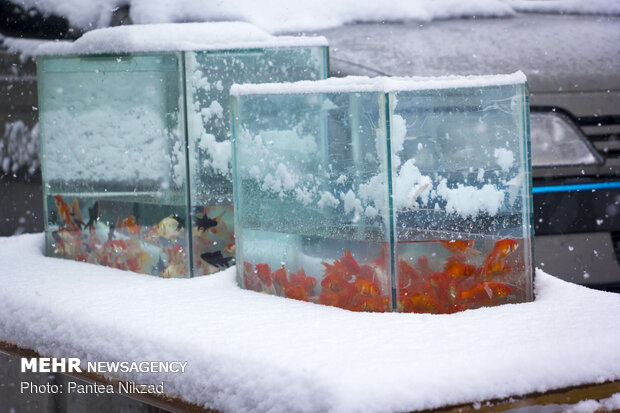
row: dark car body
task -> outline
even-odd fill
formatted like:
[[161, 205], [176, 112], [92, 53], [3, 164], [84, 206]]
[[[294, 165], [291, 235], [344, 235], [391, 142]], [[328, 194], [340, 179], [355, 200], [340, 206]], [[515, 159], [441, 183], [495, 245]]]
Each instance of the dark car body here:
[[[605, 16], [520, 14], [509, 18], [457, 19], [430, 22], [378, 23], [362, 23], [340, 27], [320, 32], [330, 41], [330, 63], [333, 76], [356, 75], [425, 76], [511, 73], [520, 70], [527, 74], [532, 115], [553, 113], [566, 119], [587, 141], [587, 146], [596, 152], [596, 162], [591, 165], [533, 166], [534, 244], [536, 266], [550, 273], [581, 284], [611, 290], [620, 290], [620, 18]], [[538, 138], [537, 124], [532, 121], [532, 139]], [[537, 153], [532, 154], [535, 165]]]

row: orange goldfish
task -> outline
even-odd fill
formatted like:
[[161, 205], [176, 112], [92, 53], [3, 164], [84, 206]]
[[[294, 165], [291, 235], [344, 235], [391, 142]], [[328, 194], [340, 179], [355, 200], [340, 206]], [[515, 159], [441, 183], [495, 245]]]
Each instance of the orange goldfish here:
[[349, 309], [355, 311], [378, 312], [384, 312], [388, 310], [388, 300], [386, 297], [378, 296], [374, 296], [370, 297], [360, 297], [354, 306]]
[[310, 276], [306, 276], [305, 272], [302, 267], [297, 274], [291, 272], [289, 279], [289, 284], [293, 286], [301, 286], [305, 290], [308, 295], [312, 295], [314, 288], [317, 284], [316, 278]]
[[353, 257], [350, 250], [346, 249], [345, 248], [344, 254], [340, 261], [343, 264], [347, 271], [347, 274], [357, 274], [360, 272], [360, 268], [358, 264], [354, 258]]
[[324, 305], [334, 306], [338, 306], [339, 300], [339, 296], [337, 292], [322, 290], [319, 296], [319, 303], [323, 304]]
[[84, 225], [80, 208], [78, 200], [74, 197], [73, 201], [70, 207], [70, 213], [73, 220], [78, 226], [83, 227]]
[[502, 298], [509, 294], [511, 290], [509, 286], [505, 284], [497, 282], [482, 282], [471, 289], [460, 292], [459, 299], [467, 301], [485, 302], [493, 299], [494, 298]]
[[501, 273], [504, 274], [510, 273], [512, 269], [510, 265], [506, 264], [504, 260], [500, 258], [495, 258], [497, 259], [492, 259], [486, 262], [484, 266], [483, 271], [485, 275], [489, 275]]
[[244, 280], [245, 288], [249, 290], [258, 291], [262, 291], [260, 280], [257, 275], [257, 272], [253, 270], [253, 265], [247, 262], [244, 262]]
[[476, 274], [477, 270], [475, 266], [469, 265], [464, 263], [455, 257], [449, 257], [446, 261], [444, 268], [444, 273], [456, 280], [462, 277], [474, 275]]
[[285, 289], [285, 297], [298, 300], [304, 301], [308, 301], [306, 289], [303, 286], [299, 285], [294, 285], [296, 286], [292, 286]]
[[433, 271], [429, 264], [428, 258], [423, 255], [418, 258], [416, 267], [420, 274], [425, 277], [428, 276], [433, 273]]
[[224, 249], [228, 254], [235, 255], [235, 250], [236, 252], [235, 246], [235, 242], [228, 244]]
[[281, 268], [273, 272], [272, 276], [273, 282], [280, 290], [285, 290], [288, 286], [288, 279], [286, 270], [284, 266], [284, 264]]
[[493, 256], [499, 258], [504, 258], [510, 253], [516, 250], [519, 244], [516, 240], [512, 239], [503, 239], [496, 242], [494, 247], [492, 251], [488, 256]]
[[325, 276], [321, 282], [322, 289], [330, 290], [334, 292], [338, 292], [344, 290], [349, 284], [344, 278], [344, 276], [340, 273], [332, 273]]
[[54, 197], [56, 206], [59, 213], [62, 218], [65, 222], [68, 229], [72, 231], [79, 230], [80, 228], [74, 221], [72, 217], [70, 208], [60, 195], [55, 195]]
[[142, 227], [138, 225], [134, 217], [132, 216], [128, 216], [130, 217], [127, 217], [121, 221], [117, 222], [117, 227], [120, 228], [125, 228], [129, 234], [134, 235], [139, 234]]
[[402, 296], [399, 300], [400, 307], [402, 312], [427, 313], [435, 313], [439, 312], [439, 304], [432, 298], [429, 295], [421, 294], [410, 296]]
[[452, 253], [457, 256], [464, 257], [472, 255], [477, 255], [481, 253], [473, 248], [476, 241], [470, 240], [459, 240], [453, 239], [451, 240], [444, 240], [440, 241], [443, 247]]
[[380, 295], [380, 291], [378, 287], [374, 283], [369, 280], [365, 278], [360, 277], [353, 283], [358, 293], [363, 296], [375, 296]]
[[268, 287], [272, 286], [271, 272], [268, 264], [257, 264], [255, 268], [256, 268], [256, 273], [258, 277], [261, 281], [264, 284]]
[[518, 242], [513, 239], [503, 239], [496, 242], [493, 249], [486, 258], [482, 270], [484, 275], [490, 275], [500, 273], [508, 273], [511, 271], [511, 267], [503, 261], [512, 251], [513, 253], [518, 247]]
[[377, 274], [374, 266], [368, 265], [361, 265], [360, 268], [359, 272], [360, 276], [361, 276], [370, 280], [373, 282], [377, 282]]
[[360, 268], [358, 264], [352, 255], [350, 250], [345, 250], [343, 257], [339, 260], [334, 260], [333, 265], [323, 262], [321, 263], [326, 267], [324, 271], [326, 275], [331, 274], [342, 274], [347, 281], [351, 280], [354, 275], [359, 274]]

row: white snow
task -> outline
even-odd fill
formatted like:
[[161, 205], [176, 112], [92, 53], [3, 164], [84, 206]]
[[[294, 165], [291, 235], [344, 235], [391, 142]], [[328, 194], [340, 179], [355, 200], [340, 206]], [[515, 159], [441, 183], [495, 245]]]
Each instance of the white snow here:
[[496, 148], [494, 152], [494, 156], [496, 160], [496, 162], [500, 167], [503, 171], [507, 171], [513, 166], [515, 158], [513, 152], [505, 148]]
[[317, 201], [317, 206], [322, 209], [328, 206], [334, 208], [336, 208], [340, 203], [340, 201], [329, 192], [325, 191], [321, 194], [321, 196], [318, 202]]
[[39, 46], [52, 42], [48, 40], [31, 39], [10, 37], [6, 37], [0, 34], [0, 43], [7, 48], [8, 52], [13, 53], [19, 54], [20, 60], [23, 63], [29, 58], [36, 56], [36, 52]]
[[343, 201], [345, 214], [354, 213], [354, 217], [353, 222], [355, 222], [359, 219], [359, 215], [363, 212], [363, 207], [360, 200], [357, 198], [355, 193], [351, 189], [346, 193], [340, 193], [340, 199]]
[[504, 201], [505, 195], [505, 191], [497, 188], [495, 185], [487, 184], [479, 188], [458, 183], [456, 188], [448, 188], [446, 179], [442, 179], [436, 189], [437, 195], [441, 196], [446, 202], [445, 211], [449, 213], [456, 213], [465, 218], [478, 215], [481, 211], [485, 211], [491, 216], [495, 216], [500, 209]]
[[562, 281], [538, 270], [535, 302], [472, 310], [450, 315], [358, 313], [242, 290], [235, 285], [233, 268], [208, 277], [189, 279], [163, 279], [77, 262], [44, 257], [42, 253], [43, 237], [39, 234], [0, 239], [0, 303], [0, 339], [54, 357], [80, 357], [82, 361], [106, 361], [179, 360], [188, 362], [186, 374], [130, 373], [119, 377], [145, 383], [165, 382], [165, 392], [198, 404], [227, 411], [283, 412], [287, 411], [366, 412], [408, 411], [541, 392], [564, 387], [620, 379], [620, 331], [616, 326], [620, 315], [620, 295], [596, 291]]
[[30, 128], [21, 120], [4, 123], [4, 136], [0, 140], [0, 175], [3, 173], [16, 173], [22, 168], [27, 168], [28, 174], [32, 174], [40, 167], [40, 153], [39, 122]]
[[137, 24], [188, 21], [224, 21], [239, 20], [249, 22], [271, 32], [316, 30], [359, 21], [396, 21], [413, 20], [428, 21], [438, 19], [466, 17], [509, 16], [518, 11], [540, 11], [562, 13], [620, 14], [620, 6], [617, 1], [601, 0], [584, 1], [578, 0], [549, 1], [499, 0], [420, 0], [416, 1], [402, 0], [393, 0], [386, 4], [370, 0], [322, 0], [293, 2], [286, 0], [253, 1], [249, 0], [232, 0], [217, 2], [202, 0], [178, 0], [174, 2], [162, 0], [65, 0], [60, 2], [53, 0], [11, 0], [28, 8], [35, 7], [42, 11], [67, 16], [72, 25], [88, 30], [109, 25], [114, 11], [120, 5], [130, 5], [130, 18]]
[[242, 49], [264, 47], [327, 46], [327, 40], [322, 37], [310, 37], [274, 36], [248, 23], [236, 22], [213, 22], [211, 23], [170, 23], [120, 26], [98, 29], [86, 33], [74, 42], [46, 42], [37, 47], [34, 53], [40, 55], [90, 54], [140, 52]]
[[351, 76], [314, 81], [304, 81], [275, 83], [232, 85], [230, 92], [233, 96], [253, 94], [290, 94], [313, 93], [332, 93], [391, 92], [436, 89], [478, 87], [521, 84], [526, 83], [526, 76], [520, 71], [510, 74], [504, 74], [476, 76], [402, 77], [377, 77], [371, 78], [364, 76]]

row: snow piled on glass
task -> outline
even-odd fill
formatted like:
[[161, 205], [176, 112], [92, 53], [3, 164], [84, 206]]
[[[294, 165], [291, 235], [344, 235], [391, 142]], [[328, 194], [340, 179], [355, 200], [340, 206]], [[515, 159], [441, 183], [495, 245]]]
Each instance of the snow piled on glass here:
[[166, 393], [203, 406], [229, 411], [283, 412], [288, 411], [378, 412], [415, 410], [541, 392], [564, 387], [620, 379], [619, 328], [620, 296], [561, 281], [538, 270], [536, 280], [537, 299], [533, 302], [467, 311], [451, 315], [358, 313], [242, 290], [234, 284], [234, 267], [210, 277], [187, 279], [161, 279], [42, 256], [43, 235], [27, 235], [0, 239], [0, 262], [4, 263], [0, 279], [0, 340], [55, 357], [80, 357], [82, 361], [104, 361], [181, 360], [189, 362], [185, 374], [125, 374], [118, 378], [153, 384], [165, 381]]

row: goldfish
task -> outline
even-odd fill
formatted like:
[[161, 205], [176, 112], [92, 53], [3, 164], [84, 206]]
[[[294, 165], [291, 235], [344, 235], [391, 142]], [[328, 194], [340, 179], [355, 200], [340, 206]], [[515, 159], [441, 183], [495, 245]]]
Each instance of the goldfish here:
[[497, 282], [482, 282], [470, 289], [460, 292], [458, 297], [460, 300], [469, 301], [484, 302], [489, 301], [495, 298], [502, 298], [509, 294], [511, 290], [509, 286], [505, 284]]
[[159, 237], [158, 228], [157, 226], [152, 226], [145, 232], [141, 238], [145, 241], [155, 243], [159, 241]]
[[518, 248], [518, 242], [513, 239], [503, 239], [496, 242], [493, 249], [486, 258], [484, 263], [482, 273], [487, 276], [500, 273], [510, 273], [511, 268], [504, 260], [509, 254]]
[[360, 268], [359, 272], [360, 276], [368, 279], [372, 281], [372, 282], [376, 282], [377, 280], [377, 273], [376, 268], [370, 265], [361, 265]]
[[84, 226], [84, 223], [82, 217], [80, 208], [79, 203], [76, 197], [74, 197], [72, 203], [70, 207], [70, 214], [73, 220], [80, 228]]
[[454, 239], [450, 240], [441, 240], [440, 242], [443, 247], [455, 255], [459, 257], [465, 257], [473, 255], [477, 255], [481, 253], [473, 248], [476, 241], [470, 240], [459, 240]]
[[224, 251], [231, 255], [235, 255], [236, 250], [235, 243], [229, 243], [224, 249]]
[[285, 268], [283, 264], [282, 267], [279, 269], [273, 272], [272, 276], [272, 280], [275, 285], [281, 290], [283, 290], [287, 288], [289, 283], [288, 281], [286, 269]]
[[359, 294], [365, 296], [375, 296], [380, 295], [380, 290], [374, 283], [369, 280], [365, 278], [360, 277], [353, 283], [358, 293]]
[[444, 268], [444, 273], [448, 275], [453, 279], [457, 279], [468, 276], [475, 275], [477, 271], [476, 267], [471, 265], [466, 264], [454, 257], [449, 257], [446, 261]]
[[56, 252], [62, 254], [66, 258], [75, 258], [84, 250], [80, 230], [73, 230], [73, 231], [63, 227], [52, 233], [52, 235], [57, 245]]
[[270, 268], [268, 264], [257, 264], [255, 268], [256, 268], [256, 272], [258, 276], [262, 283], [269, 287], [272, 285], [271, 273]]
[[174, 263], [169, 265], [162, 271], [161, 276], [164, 278], [175, 278], [185, 274], [186, 273], [184, 265]]
[[347, 274], [357, 274], [360, 272], [360, 268], [358, 264], [354, 258], [353, 257], [350, 250], [345, 249], [343, 257], [340, 259], [340, 263], [346, 268]]
[[428, 276], [434, 272], [430, 266], [428, 259], [425, 255], [422, 255], [418, 258], [416, 267], [418, 272], [424, 277]]
[[420, 276], [416, 270], [412, 267], [404, 260], [399, 260], [399, 280], [403, 286], [409, 285], [412, 281], [414, 279], [420, 278]]
[[346, 282], [346, 286], [337, 291], [335, 291], [323, 288], [319, 296], [318, 301], [322, 304], [334, 306], [346, 309], [352, 308], [357, 292], [354, 286]]
[[410, 296], [401, 296], [399, 300], [399, 307], [402, 312], [427, 313], [435, 313], [439, 312], [440, 307], [436, 300], [428, 295], [424, 294], [418, 294]]
[[370, 297], [361, 297], [357, 300], [355, 305], [350, 309], [353, 311], [380, 312], [384, 312], [388, 310], [388, 299], [384, 297], [380, 296], [374, 296]]
[[296, 286], [291, 286], [285, 289], [284, 293], [285, 297], [298, 300], [304, 301], [308, 301], [307, 292], [305, 288], [303, 286], [299, 285], [294, 285]]
[[243, 265], [244, 273], [243, 281], [246, 289], [256, 291], [258, 292], [262, 290], [261, 284], [253, 265], [245, 261]]
[[60, 195], [55, 195], [54, 198], [55, 202], [58, 212], [64, 221], [68, 229], [72, 231], [80, 230], [79, 225], [73, 220], [70, 208]]
[[180, 223], [176, 220], [172, 214], [160, 221], [157, 225], [157, 231], [158, 235], [164, 238], [170, 239], [174, 239], [178, 237], [182, 232], [178, 229]]
[[505, 274], [510, 273], [512, 269], [510, 265], [507, 264], [504, 260], [500, 258], [496, 258], [486, 262], [483, 268], [483, 273], [486, 275], [501, 274]]
[[345, 250], [343, 257], [339, 260], [334, 260], [333, 264], [329, 264], [324, 262], [321, 264], [325, 266], [325, 274], [340, 274], [344, 276], [347, 281], [351, 280], [354, 275], [359, 273], [360, 269], [359, 265], [353, 257], [350, 250]]
[[494, 256], [498, 258], [504, 258], [510, 253], [516, 250], [519, 244], [516, 240], [512, 239], [503, 239], [496, 242], [492, 251], [489, 255]]
[[330, 290], [334, 292], [338, 292], [344, 290], [349, 284], [341, 273], [330, 273], [323, 278], [321, 282], [322, 289]]
[[323, 304], [324, 305], [334, 306], [338, 306], [340, 298], [339, 294], [337, 292], [322, 290], [319, 296], [319, 303]]
[[317, 284], [315, 277], [307, 276], [303, 268], [299, 269], [298, 273], [291, 273], [289, 279], [289, 285], [297, 286], [301, 286], [305, 290], [307, 295], [312, 295], [314, 289]]
[[135, 259], [136, 264], [133, 267], [137, 269], [132, 269], [132, 271], [139, 272], [144, 272], [147, 265], [153, 261], [150, 255], [143, 250], [138, 242], [134, 239], [129, 239], [124, 242], [127, 248], [127, 254], [128, 259]]
[[133, 216], [129, 216], [122, 220], [123, 221], [118, 221], [116, 227], [119, 228], [125, 228], [127, 232], [131, 235], [135, 235], [140, 233], [141, 227], [137, 223], [134, 217]]

